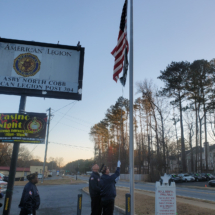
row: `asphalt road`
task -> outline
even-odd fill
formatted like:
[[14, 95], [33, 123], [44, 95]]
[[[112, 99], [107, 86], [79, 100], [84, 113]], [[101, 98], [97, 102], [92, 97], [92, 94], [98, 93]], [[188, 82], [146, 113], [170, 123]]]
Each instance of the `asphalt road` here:
[[[90, 215], [91, 208], [90, 203], [90, 197], [82, 191], [82, 188], [87, 186], [86, 182], [85, 184], [71, 185], [56, 185], [42, 186], [38, 186], [38, 190], [40, 194], [41, 200], [41, 204], [39, 210], [37, 211], [37, 215], [69, 215], [73, 215], [77, 214], [77, 198], [78, 194], [83, 194], [82, 207], [82, 215]], [[13, 194], [11, 211], [10, 215], [18, 215], [20, 211], [18, 207], [21, 197], [23, 189], [23, 186], [16, 186], [15, 185]], [[4, 207], [0, 208], [0, 214], [2, 214], [3, 208]], [[4, 199], [0, 199], [0, 202], [4, 204]], [[118, 215], [118, 212], [117, 214], [114, 215]]]
[[[181, 196], [194, 198], [204, 200], [214, 201], [215, 203], [215, 189], [213, 190], [204, 190], [200, 188], [203, 187], [208, 183], [207, 182], [189, 182], [185, 183], [180, 183], [176, 184], [176, 195]], [[136, 182], [135, 184], [135, 188], [137, 189], [149, 191], [155, 191], [155, 183], [150, 183]], [[116, 186], [129, 187], [129, 182], [123, 181], [118, 181]], [[89, 177], [82, 176], [78, 176], [79, 179], [87, 181]], [[199, 189], [193, 188], [189, 188], [185, 186], [199, 186]]]

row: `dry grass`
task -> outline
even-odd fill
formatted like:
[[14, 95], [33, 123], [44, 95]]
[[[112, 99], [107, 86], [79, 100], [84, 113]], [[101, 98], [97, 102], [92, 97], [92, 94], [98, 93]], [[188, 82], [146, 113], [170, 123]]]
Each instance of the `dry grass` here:
[[[187, 215], [214, 215], [215, 213], [215, 208], [214, 204], [198, 200], [198, 201], [181, 198], [177, 197], [177, 214], [180, 215], [180, 214]], [[150, 215], [154, 215], [155, 213], [155, 197], [154, 193], [136, 190], [135, 191], [135, 213], [138, 215], [143, 215], [147, 214]], [[115, 204], [120, 207], [124, 209], [125, 209], [125, 194], [128, 193], [128, 189], [117, 188], [117, 196], [115, 200]], [[87, 187], [83, 189], [87, 192], [89, 191], [88, 187]], [[207, 209], [210, 208], [212, 209]]]
[[[72, 184], [76, 184], [87, 183], [78, 179], [77, 182], [75, 179], [71, 178], [64, 176], [66, 177], [61, 178], [63, 179], [48, 180], [44, 180], [44, 181], [42, 184], [40, 179], [38, 183], [37, 186], [52, 185], [57, 185]], [[29, 182], [27, 181], [15, 181], [14, 185], [17, 186], [23, 186], [27, 184]]]

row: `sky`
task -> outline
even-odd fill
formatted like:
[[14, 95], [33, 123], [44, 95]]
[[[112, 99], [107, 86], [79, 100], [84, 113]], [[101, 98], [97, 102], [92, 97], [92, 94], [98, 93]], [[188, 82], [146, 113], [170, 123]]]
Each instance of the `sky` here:
[[[116, 45], [118, 36], [121, 12], [125, 0], [62, 0], [23, 0], [19, 1], [15, 0], [6, 1], [0, 0], [0, 37], [5, 38], [50, 43], [76, 46], [78, 42], [85, 48], [85, 55], [82, 100], [78, 101], [27, 97], [26, 112], [39, 112], [44, 113], [51, 107], [53, 114], [50, 127], [49, 145], [47, 157], [64, 157], [64, 164], [79, 159], [86, 159], [93, 158], [93, 143], [90, 139], [89, 134], [91, 126], [103, 119], [108, 108], [115, 103], [118, 97], [122, 96], [122, 87], [120, 83], [116, 83], [112, 80], [114, 59], [110, 53]], [[160, 88], [164, 84], [157, 78], [162, 70], [173, 61], [192, 61], [200, 59], [210, 60], [215, 57], [214, 53], [215, 45], [215, 15], [214, 11], [215, 5], [215, 0], [182, 0], [178, 1], [166, 0], [134, 0], [134, 84], [145, 79], [152, 80]], [[0, 113], [14, 113], [18, 111], [20, 98], [19, 96], [0, 95]], [[44, 156], [45, 145], [25, 144], [33, 155], [43, 160]], [[129, 86], [128, 81], [123, 91], [123, 96], [129, 99]], [[128, 13], [128, 32], [129, 28], [130, 16]], [[134, 97], [138, 96], [134, 86]], [[128, 33], [128, 40], [131, 38]]]

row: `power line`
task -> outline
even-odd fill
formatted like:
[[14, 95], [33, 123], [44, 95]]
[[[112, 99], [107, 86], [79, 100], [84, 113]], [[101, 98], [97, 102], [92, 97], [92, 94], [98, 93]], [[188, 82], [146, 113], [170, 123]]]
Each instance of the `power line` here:
[[[75, 121], [74, 122], [88, 128], [91, 128], [87, 125], [83, 125], [85, 124]], [[73, 119], [70, 119], [66, 117], [63, 118], [67, 119], [71, 121]], [[77, 120], [76, 118], [75, 120]]]
[[76, 103], [75, 101], [73, 104], [74, 105], [70, 107], [70, 108], [64, 115], [54, 126], [54, 128], [53, 126], [49, 133], [55, 128], [58, 124], [65, 116], [72, 108]]
[[[93, 125], [91, 124], [93, 123], [82, 119], [79, 119], [81, 118], [70, 116], [72, 115], [65, 114], [66, 116], [70, 117], [74, 119], [79, 120], [87, 124]], [[65, 115], [63, 114], [65, 113], [59, 112], [57, 113], [59, 113], [63, 115]]]
[[[62, 124], [69, 127], [82, 131], [86, 132], [90, 132], [88, 131], [74, 127], [75, 126], [68, 125], [64, 123], [58, 121], [58, 123]], [[55, 120], [54, 119], [54, 121], [55, 121]]]
[[[76, 102], [77, 101], [74, 101], [70, 103], [55, 111], [53, 113], [57, 112], [62, 109]], [[53, 110], [54, 110], [54, 109], [53, 108]]]
[[74, 148], [81, 150], [90, 151], [95, 150], [93, 148], [80, 146], [75, 145], [71, 145], [62, 143], [53, 142], [49, 142], [49, 143], [58, 144], [56, 145], [66, 146]]

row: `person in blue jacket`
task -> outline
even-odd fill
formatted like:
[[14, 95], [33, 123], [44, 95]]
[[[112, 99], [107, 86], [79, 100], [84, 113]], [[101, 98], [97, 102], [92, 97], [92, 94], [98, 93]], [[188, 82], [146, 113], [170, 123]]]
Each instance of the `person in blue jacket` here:
[[116, 186], [115, 188], [116, 180], [120, 174], [120, 167], [121, 163], [119, 160], [117, 164], [117, 169], [115, 173], [110, 176], [110, 171], [108, 167], [106, 166], [105, 165], [102, 171], [102, 175], [100, 181], [100, 185], [101, 191], [100, 191], [102, 207], [103, 211], [103, 215], [113, 215], [114, 209], [114, 202], [116, 195]]
[[37, 189], [36, 185], [38, 182], [38, 174], [36, 173], [34, 173], [29, 175], [28, 174], [27, 178], [29, 181], [25, 186], [23, 191], [21, 200], [19, 206], [21, 209], [20, 215], [36, 215], [36, 209], [37, 211], [40, 205], [40, 198], [39, 193]]

